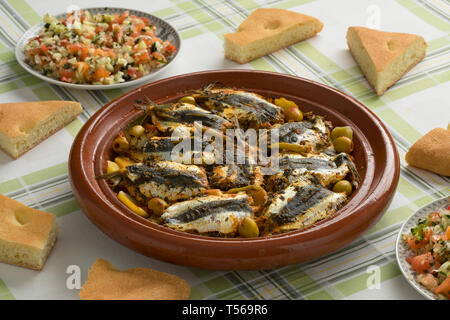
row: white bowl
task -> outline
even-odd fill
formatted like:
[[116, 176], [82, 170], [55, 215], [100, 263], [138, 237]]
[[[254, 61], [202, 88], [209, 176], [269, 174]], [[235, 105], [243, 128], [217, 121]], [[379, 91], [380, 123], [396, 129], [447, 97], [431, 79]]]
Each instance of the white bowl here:
[[410, 233], [411, 228], [415, 227], [420, 219], [424, 219], [431, 213], [447, 207], [448, 203], [448, 198], [446, 197], [435, 201], [421, 208], [407, 219], [402, 226], [399, 232], [396, 243], [396, 257], [402, 273], [406, 279], [420, 294], [429, 299], [436, 300], [437, 296], [418, 282], [415, 280], [416, 272], [411, 267], [405, 258], [412, 256], [414, 253], [402, 238], [402, 235]]
[[[133, 15], [147, 18], [152, 23], [156, 25], [156, 36], [160, 37], [163, 40], [168, 40], [176, 47], [176, 51], [172, 56], [168, 58], [168, 63], [161, 67], [155, 69], [145, 76], [132, 80], [114, 84], [104, 84], [100, 85], [88, 84], [76, 84], [60, 81], [46, 76], [31, 67], [26, 61], [24, 51], [25, 46], [30, 39], [36, 37], [44, 25], [43, 21], [27, 30], [18, 41], [15, 48], [15, 53], [18, 63], [27, 71], [31, 74], [45, 81], [58, 85], [75, 89], [101, 90], [121, 88], [133, 85], [137, 85], [147, 81], [168, 67], [175, 59], [178, 55], [181, 47], [181, 37], [174, 27], [164, 20], [148, 13], [130, 9], [118, 8], [95, 7], [93, 8], [80, 9], [83, 10], [87, 10], [93, 14], [101, 13], [106, 14], [111, 14], [115, 13], [119, 14], [127, 10]], [[68, 14], [64, 13], [55, 16], [58, 20], [64, 17]]]

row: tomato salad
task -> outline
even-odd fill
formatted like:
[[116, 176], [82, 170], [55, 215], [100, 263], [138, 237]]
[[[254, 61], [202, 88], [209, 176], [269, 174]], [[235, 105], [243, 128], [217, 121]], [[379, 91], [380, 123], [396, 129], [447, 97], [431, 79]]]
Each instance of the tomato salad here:
[[421, 284], [434, 293], [440, 299], [450, 299], [450, 205], [446, 208], [429, 214], [426, 219], [421, 219], [415, 227], [411, 229], [411, 233], [402, 236], [414, 254], [406, 259], [416, 273], [416, 280]]
[[120, 14], [97, 14], [93, 15], [87, 10], [80, 10], [69, 14], [64, 18], [58, 19], [48, 14], [44, 17], [45, 24], [38, 36], [29, 40], [25, 47], [25, 55], [28, 63], [35, 69], [45, 75], [64, 82], [82, 84], [114, 84], [137, 79], [166, 64], [169, 58], [176, 50], [175, 46], [169, 41], [160, 39], [155, 35], [156, 27], [148, 19], [131, 15], [126, 11]]

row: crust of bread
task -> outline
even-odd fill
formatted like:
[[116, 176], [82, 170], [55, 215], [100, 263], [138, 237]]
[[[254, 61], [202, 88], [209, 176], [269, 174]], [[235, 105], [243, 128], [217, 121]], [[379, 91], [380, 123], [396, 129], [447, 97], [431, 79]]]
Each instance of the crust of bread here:
[[225, 57], [229, 59], [240, 63], [244, 63], [276, 51], [313, 36], [322, 30], [324, 23], [313, 17], [288, 10], [273, 8], [259, 8], [250, 14], [248, 18], [238, 27], [235, 33], [231, 33], [224, 35], [225, 43]]
[[68, 123], [63, 123], [58, 127], [57, 127], [53, 130], [49, 131], [47, 135], [43, 136], [41, 138], [28, 148], [22, 152], [17, 155], [14, 155], [9, 152], [0, 145], [0, 150], [4, 152], [14, 159], [18, 159], [20, 157], [24, 154], [31, 150], [43, 141], [47, 139], [51, 136], [53, 135], [64, 127], [71, 122], [76, 119], [78, 115], [75, 115], [66, 122]]
[[[387, 89], [388, 89], [393, 85], [399, 80], [408, 72], [421, 61], [425, 57], [426, 53], [424, 51], [424, 54], [414, 63], [409, 66], [405, 71], [395, 78], [395, 79], [391, 84], [386, 86], [381, 90], [376, 91], [378, 90], [376, 88], [372, 82], [368, 81], [369, 84], [372, 88], [377, 94], [379, 96], [383, 95]], [[351, 49], [349, 49], [350, 52], [353, 58], [356, 60], [355, 56]]]
[[57, 238], [58, 228], [55, 215], [50, 213], [27, 207], [21, 203], [0, 194], [0, 261], [11, 264], [37, 270], [41, 270]]
[[79, 293], [80, 298], [84, 300], [185, 300], [189, 298], [191, 289], [186, 281], [177, 276], [154, 270], [147, 268], [137, 268], [121, 271], [117, 270], [109, 261], [99, 258], [96, 261], [88, 272], [88, 279], [84, 284]]
[[441, 128], [436, 128], [426, 134], [415, 143], [411, 147], [406, 154], [405, 157], [406, 162], [410, 165], [436, 173], [445, 176], [450, 176], [450, 130]]
[[0, 149], [4, 151], [12, 157], [16, 159], [25, 153], [75, 119], [81, 113], [82, 109], [81, 105], [77, 102], [69, 101], [44, 101], [40, 102], [5, 103], [0, 105]]
[[[382, 95], [386, 90], [396, 82], [413, 67], [425, 57], [427, 44], [422, 37], [417, 35], [404, 33], [387, 32], [361, 27], [349, 27], [347, 33], [347, 43], [351, 54], [359, 66], [369, 83], [378, 95]], [[382, 77], [391, 76], [387, 80]], [[413, 46], [417, 47], [415, 51]], [[393, 74], [389, 74], [392, 70]], [[404, 61], [405, 59], [410, 61]]]

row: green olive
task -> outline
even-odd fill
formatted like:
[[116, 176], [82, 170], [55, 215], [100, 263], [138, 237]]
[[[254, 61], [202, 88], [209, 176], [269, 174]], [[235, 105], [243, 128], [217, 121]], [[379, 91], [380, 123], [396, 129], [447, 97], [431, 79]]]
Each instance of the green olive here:
[[259, 235], [259, 229], [256, 223], [252, 218], [246, 217], [245, 217], [239, 226], [238, 230], [240, 235], [241, 236], [247, 238], [258, 237]]
[[145, 128], [143, 126], [139, 125], [135, 125], [129, 130], [129, 134], [135, 137], [139, 137], [143, 135], [145, 131]]
[[301, 110], [296, 106], [292, 106], [288, 108], [285, 113], [285, 120], [288, 122], [299, 122], [303, 120], [303, 114]]
[[177, 102], [191, 104], [193, 105], [196, 105], [196, 101], [194, 97], [190, 96], [186, 96], [182, 98]]
[[342, 127], [336, 127], [332, 130], [331, 135], [331, 139], [334, 140], [338, 138], [339, 137], [344, 136], [352, 140], [353, 138], [353, 131], [351, 127], [349, 126], [346, 126]]
[[153, 198], [149, 200], [147, 205], [148, 207], [155, 215], [160, 216], [163, 214], [168, 205], [163, 199], [157, 198]]
[[333, 191], [339, 193], [340, 193], [344, 192], [346, 195], [350, 195], [352, 192], [352, 186], [350, 182], [346, 180], [342, 180], [338, 182], [333, 186]]
[[334, 150], [335, 148], [336, 152], [341, 153], [341, 152], [350, 153], [353, 149], [353, 141], [347, 137], [343, 136], [336, 138], [333, 142]]

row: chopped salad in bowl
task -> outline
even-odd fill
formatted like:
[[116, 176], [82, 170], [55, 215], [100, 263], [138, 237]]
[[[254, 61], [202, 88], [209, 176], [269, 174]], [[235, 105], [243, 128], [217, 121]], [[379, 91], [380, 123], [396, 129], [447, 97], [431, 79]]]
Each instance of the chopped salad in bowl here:
[[157, 32], [155, 24], [147, 18], [131, 14], [128, 10], [118, 13], [99, 13], [91, 14], [89, 10], [79, 10], [68, 14], [63, 18], [58, 19], [48, 14], [44, 18], [45, 24], [36, 36], [28, 40], [24, 48], [26, 62], [34, 69], [46, 76], [66, 83], [104, 85], [121, 83], [140, 78], [165, 65], [177, 49], [174, 44], [167, 40], [163, 40], [156, 36]]
[[450, 205], [445, 208], [431, 212], [423, 219], [419, 219], [418, 223], [410, 231], [410, 233], [402, 235], [403, 240], [412, 254], [405, 259], [409, 264], [415, 273], [415, 280], [430, 291], [434, 293], [438, 299], [450, 299]]

